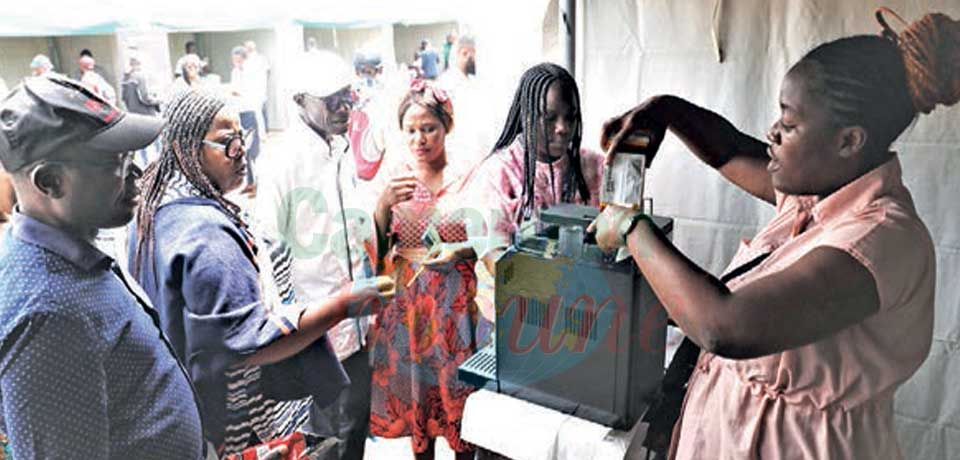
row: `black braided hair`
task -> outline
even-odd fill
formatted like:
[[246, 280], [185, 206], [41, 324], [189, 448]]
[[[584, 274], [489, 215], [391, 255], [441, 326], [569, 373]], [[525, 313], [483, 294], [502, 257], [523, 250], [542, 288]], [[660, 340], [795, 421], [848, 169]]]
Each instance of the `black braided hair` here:
[[911, 101], [903, 59], [895, 43], [880, 36], [861, 35], [839, 39], [820, 45], [811, 51], [792, 67], [791, 72], [802, 77], [809, 91], [822, 97], [833, 121], [839, 127], [861, 125], [869, 133], [867, 151], [878, 154], [885, 154], [892, 143], [915, 120], [917, 111]]
[[550, 63], [541, 63], [527, 70], [522, 76], [509, 111], [504, 127], [493, 149], [492, 155], [513, 143], [518, 136], [522, 134], [524, 154], [524, 184], [518, 223], [532, 215], [534, 204], [534, 183], [536, 175], [536, 164], [538, 148], [537, 130], [541, 130], [546, 136], [548, 128], [543, 121], [548, 91], [551, 85], [557, 84], [565, 96], [569, 97], [574, 116], [573, 136], [566, 152], [569, 165], [562, 179], [561, 202], [573, 202], [575, 190], [579, 195], [582, 202], [589, 202], [590, 198], [589, 188], [583, 175], [580, 157], [580, 148], [582, 136], [582, 120], [578, 87], [575, 80], [563, 67]]
[[174, 177], [175, 171], [179, 171], [191, 184], [205, 196], [218, 202], [225, 211], [229, 219], [241, 227], [246, 228], [239, 206], [224, 197], [222, 193], [203, 172], [200, 162], [204, 137], [217, 115], [226, 105], [225, 98], [215, 93], [201, 89], [189, 89], [175, 95], [166, 110], [165, 125], [162, 136], [162, 148], [160, 158], [149, 166], [140, 180], [140, 186], [143, 193], [143, 202], [137, 211], [137, 240], [134, 269], [135, 277], [140, 275], [142, 254], [151, 255], [154, 244], [154, 217], [169, 184]]

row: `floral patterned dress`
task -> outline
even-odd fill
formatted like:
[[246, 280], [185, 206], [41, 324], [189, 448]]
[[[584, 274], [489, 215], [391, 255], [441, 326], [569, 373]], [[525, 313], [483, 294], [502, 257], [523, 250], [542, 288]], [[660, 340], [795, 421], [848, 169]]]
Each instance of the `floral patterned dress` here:
[[435, 194], [422, 183], [418, 185], [411, 200], [394, 206], [391, 227], [392, 247], [387, 261], [397, 281], [396, 297], [379, 315], [372, 340], [374, 358], [371, 409], [371, 434], [387, 438], [412, 436], [413, 452], [423, 453], [434, 438], [443, 436], [455, 452], [471, 452], [475, 447], [459, 438], [465, 398], [476, 389], [457, 380], [457, 367], [476, 351], [478, 322], [483, 321], [475, 303], [476, 287], [475, 260], [460, 260], [438, 267], [420, 270], [420, 263], [427, 255], [420, 236], [432, 224], [445, 243], [462, 242], [467, 239], [465, 222], [458, 216], [458, 190], [463, 181], [447, 181]]

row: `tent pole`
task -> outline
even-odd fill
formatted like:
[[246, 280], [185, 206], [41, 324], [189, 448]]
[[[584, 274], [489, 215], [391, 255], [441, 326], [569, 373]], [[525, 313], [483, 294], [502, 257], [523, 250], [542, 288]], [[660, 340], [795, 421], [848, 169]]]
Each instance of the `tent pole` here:
[[576, 75], [576, 0], [561, 0], [558, 2], [560, 23], [559, 25], [560, 45], [562, 52], [563, 65], [571, 75]]

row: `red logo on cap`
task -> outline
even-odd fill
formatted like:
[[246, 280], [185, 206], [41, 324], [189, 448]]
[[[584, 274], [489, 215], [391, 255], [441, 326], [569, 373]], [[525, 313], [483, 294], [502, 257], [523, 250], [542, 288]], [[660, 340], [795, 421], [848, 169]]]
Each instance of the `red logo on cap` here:
[[102, 108], [102, 104], [94, 100], [90, 99], [89, 99], [85, 102], [84, 106], [90, 110], [94, 112], [99, 112]]
[[[103, 122], [109, 123], [119, 115], [119, 111], [112, 107], [104, 105], [97, 101], [89, 98], [84, 104], [85, 107], [95, 113]], [[109, 111], [104, 109], [109, 108]]]

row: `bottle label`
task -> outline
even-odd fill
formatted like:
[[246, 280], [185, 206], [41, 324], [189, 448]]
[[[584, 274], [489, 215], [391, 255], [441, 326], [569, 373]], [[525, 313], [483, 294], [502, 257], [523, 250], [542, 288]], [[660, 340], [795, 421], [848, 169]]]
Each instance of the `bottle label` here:
[[600, 201], [601, 206], [614, 205], [638, 210], [643, 208], [643, 192], [645, 175], [646, 155], [618, 153], [614, 158], [612, 164], [605, 169], [602, 180]]

